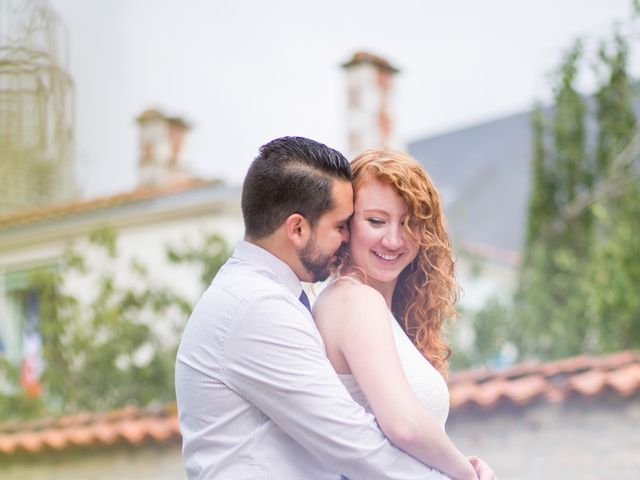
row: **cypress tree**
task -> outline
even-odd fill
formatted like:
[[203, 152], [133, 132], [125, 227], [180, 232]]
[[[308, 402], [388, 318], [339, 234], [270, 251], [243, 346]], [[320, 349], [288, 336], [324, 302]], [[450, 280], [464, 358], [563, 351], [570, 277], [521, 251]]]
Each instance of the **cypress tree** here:
[[532, 150], [532, 183], [526, 241], [515, 304], [515, 324], [509, 337], [519, 347], [521, 356], [550, 358], [587, 352], [599, 352], [640, 346], [640, 297], [636, 294], [640, 280], [640, 263], [636, 260], [640, 247], [640, 149], [632, 140], [637, 128], [632, 106], [633, 91], [628, 72], [629, 47], [624, 37], [615, 33], [612, 43], [600, 45], [596, 64], [605, 72], [604, 79], [595, 96], [594, 118], [596, 125], [595, 143], [589, 149], [586, 134], [586, 103], [575, 87], [583, 50], [579, 42], [566, 55], [557, 73], [554, 89], [554, 109], [546, 118], [537, 106], [532, 116], [533, 139]]
[[532, 162], [533, 184], [530, 198], [527, 237], [521, 270], [519, 291], [516, 297], [516, 323], [512, 337], [523, 356], [532, 355], [553, 357], [577, 353], [583, 348], [587, 330], [585, 306], [583, 299], [584, 264], [590, 248], [592, 222], [589, 211], [567, 220], [560, 230], [553, 227], [561, 209], [574, 200], [578, 194], [590, 187], [593, 178], [591, 165], [586, 154], [585, 103], [575, 86], [583, 51], [581, 42], [577, 42], [567, 54], [557, 72], [549, 144], [549, 148], [545, 148], [544, 118], [539, 108], [535, 110], [532, 119], [534, 134]]
[[596, 208], [599, 220], [597, 241], [592, 261], [589, 286], [593, 320], [598, 350], [605, 351], [640, 346], [640, 297], [636, 294], [640, 281], [640, 267], [636, 257], [640, 249], [640, 180], [638, 174], [639, 152], [632, 152], [626, 157], [631, 161], [621, 161], [619, 155], [630, 143], [637, 127], [632, 107], [632, 90], [628, 74], [628, 44], [621, 35], [615, 34], [613, 41], [613, 51], [609, 54], [606, 43], [600, 47], [599, 59], [607, 71], [607, 78], [596, 95], [598, 124], [597, 164], [599, 181], [603, 184], [614, 184], [617, 188], [609, 188], [610, 195], [597, 201]]

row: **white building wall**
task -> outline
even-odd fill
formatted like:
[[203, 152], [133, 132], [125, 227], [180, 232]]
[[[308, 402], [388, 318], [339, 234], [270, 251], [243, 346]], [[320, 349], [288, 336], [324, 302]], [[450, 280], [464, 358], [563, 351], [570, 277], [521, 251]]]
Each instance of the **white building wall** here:
[[[11, 310], [11, 302], [7, 301], [9, 294], [6, 283], [7, 274], [22, 272], [45, 265], [54, 266], [70, 246], [84, 255], [91, 254], [86, 258], [90, 275], [67, 275], [62, 289], [88, 305], [96, 292], [96, 279], [103, 272], [113, 272], [120, 287], [148, 288], [134, 274], [130, 266], [134, 259], [149, 268], [149, 283], [166, 286], [194, 304], [203, 291], [200, 278], [201, 273], [198, 266], [189, 264], [176, 264], [168, 261], [166, 252], [169, 245], [181, 251], [185, 245], [199, 245], [205, 233], [217, 233], [226, 239], [230, 252], [243, 235], [244, 229], [239, 209], [228, 209], [216, 214], [209, 213], [202, 215], [186, 216], [163, 221], [133, 223], [116, 229], [118, 255], [114, 262], [103, 255], [96, 255], [96, 249], [88, 248], [88, 231], [97, 229], [106, 224], [97, 220], [92, 228], [85, 226], [82, 234], [58, 235], [56, 239], [46, 235], [32, 237], [22, 245], [0, 249], [0, 333], [7, 334], [19, 327], [16, 323], [16, 312]], [[160, 331], [171, 331], [171, 323], [186, 321], [182, 318], [152, 320]]]
[[[166, 247], [170, 245], [178, 247], [186, 242], [196, 244], [206, 231], [220, 233], [227, 241], [231, 250], [243, 236], [243, 226], [241, 216], [229, 213], [207, 219], [199, 218], [188, 218], [153, 224], [146, 224], [116, 229], [118, 237], [118, 256], [117, 269], [123, 280], [127, 280], [128, 265], [132, 259], [136, 259], [147, 265], [153, 273], [154, 278], [173, 286], [186, 295], [193, 296], [198, 294], [198, 274], [194, 269], [168, 262], [166, 256]], [[14, 248], [9, 251], [0, 252], [0, 267], [6, 272], [20, 271], [44, 264], [52, 264], [63, 255], [65, 249], [72, 245], [79, 250], [86, 249], [88, 242], [87, 234], [75, 237], [59, 239], [48, 243], [30, 244], [20, 248]], [[98, 271], [107, 265], [91, 265], [92, 270]], [[96, 222], [95, 229], [99, 229], [102, 223]]]

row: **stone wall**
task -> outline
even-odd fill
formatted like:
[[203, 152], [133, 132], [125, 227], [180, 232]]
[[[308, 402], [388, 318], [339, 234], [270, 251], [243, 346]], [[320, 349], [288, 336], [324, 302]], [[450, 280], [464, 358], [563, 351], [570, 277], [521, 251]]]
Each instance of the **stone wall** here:
[[484, 459], [492, 466], [501, 480], [563, 479], [582, 480], [602, 479], [633, 480], [640, 478], [640, 393], [624, 398], [611, 392], [594, 397], [570, 397], [559, 403], [551, 403], [545, 400], [525, 407], [497, 406], [486, 412], [480, 409], [452, 412], [447, 423], [447, 431], [454, 442], [465, 454], [475, 454]]
[[0, 456], [0, 471], [2, 480], [133, 480], [177, 480], [186, 479], [181, 459], [179, 442], [171, 442], [164, 445], [153, 444], [133, 446], [79, 448], [55, 452], [49, 452], [30, 455], [15, 455], [10, 457]]

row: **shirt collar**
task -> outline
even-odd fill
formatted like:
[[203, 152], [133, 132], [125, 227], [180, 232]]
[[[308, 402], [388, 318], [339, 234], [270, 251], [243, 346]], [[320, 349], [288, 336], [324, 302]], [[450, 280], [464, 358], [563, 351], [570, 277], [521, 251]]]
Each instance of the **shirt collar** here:
[[271, 278], [286, 287], [298, 298], [302, 291], [302, 285], [300, 280], [288, 264], [277, 257], [268, 251], [252, 243], [242, 240], [237, 245], [232, 256], [240, 260], [255, 264], [265, 269]]

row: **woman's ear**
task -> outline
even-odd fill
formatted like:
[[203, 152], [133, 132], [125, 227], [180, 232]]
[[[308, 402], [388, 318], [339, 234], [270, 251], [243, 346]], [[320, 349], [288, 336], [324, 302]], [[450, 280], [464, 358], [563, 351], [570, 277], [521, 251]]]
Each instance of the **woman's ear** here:
[[300, 248], [306, 245], [308, 239], [311, 233], [311, 229], [309, 223], [305, 217], [297, 212], [288, 216], [284, 223], [285, 230], [287, 237], [296, 247]]

